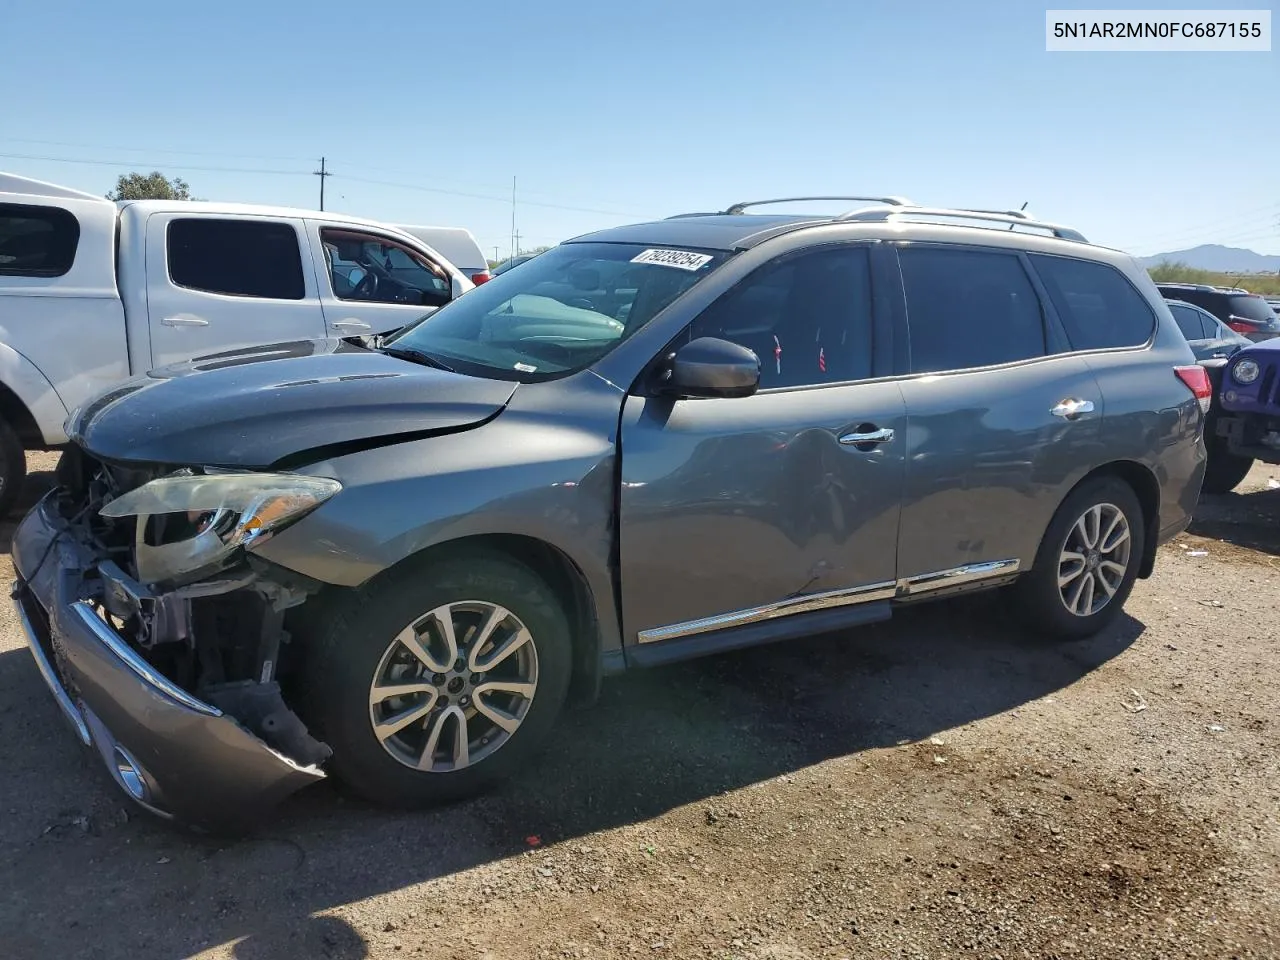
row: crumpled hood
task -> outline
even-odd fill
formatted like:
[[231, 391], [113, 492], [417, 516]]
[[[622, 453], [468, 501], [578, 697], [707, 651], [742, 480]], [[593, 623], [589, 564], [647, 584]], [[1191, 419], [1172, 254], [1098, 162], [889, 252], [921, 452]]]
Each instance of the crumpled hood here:
[[66, 427], [70, 438], [96, 457], [109, 460], [262, 469], [286, 460], [302, 463], [309, 452], [317, 459], [331, 452], [348, 452], [439, 432], [452, 432], [482, 423], [501, 412], [518, 386], [514, 382], [473, 378], [427, 367], [333, 339], [293, 342], [205, 356], [136, 377], [94, 398], [73, 414]]

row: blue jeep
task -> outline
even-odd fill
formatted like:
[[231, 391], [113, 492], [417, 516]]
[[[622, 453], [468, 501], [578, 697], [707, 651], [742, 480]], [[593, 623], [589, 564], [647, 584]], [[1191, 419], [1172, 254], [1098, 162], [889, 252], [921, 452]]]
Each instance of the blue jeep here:
[[1238, 471], [1236, 478], [1226, 489], [1233, 487], [1243, 479], [1254, 460], [1280, 464], [1280, 339], [1271, 339], [1243, 349], [1233, 355], [1222, 370], [1218, 396], [1221, 405], [1214, 427], [1213, 439], [1224, 442], [1233, 462], [1233, 471]]

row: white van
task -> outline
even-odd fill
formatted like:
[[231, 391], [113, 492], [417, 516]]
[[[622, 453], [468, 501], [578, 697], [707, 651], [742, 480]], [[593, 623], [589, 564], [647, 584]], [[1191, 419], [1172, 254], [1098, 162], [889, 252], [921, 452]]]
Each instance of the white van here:
[[487, 260], [474, 236], [466, 228], [413, 225], [396, 225], [396, 228], [417, 238], [446, 258], [474, 283], [478, 285], [491, 279]]

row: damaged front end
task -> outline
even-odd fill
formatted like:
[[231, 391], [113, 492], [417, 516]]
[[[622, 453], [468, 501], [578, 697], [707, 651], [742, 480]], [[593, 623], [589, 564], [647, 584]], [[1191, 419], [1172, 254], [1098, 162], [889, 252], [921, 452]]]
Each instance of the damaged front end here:
[[325, 775], [320, 768], [331, 752], [314, 738], [280, 695], [281, 662], [290, 660], [286, 613], [304, 602], [320, 585], [255, 557], [245, 547], [306, 512], [329, 495], [307, 477], [282, 495], [268, 490], [261, 476], [102, 464], [73, 447], [59, 467], [60, 485], [28, 514], [14, 534], [12, 553], [18, 575], [12, 594], [40, 671], [81, 740], [99, 751], [115, 783], [134, 800], [163, 817], [213, 828], [242, 827], [282, 798]]

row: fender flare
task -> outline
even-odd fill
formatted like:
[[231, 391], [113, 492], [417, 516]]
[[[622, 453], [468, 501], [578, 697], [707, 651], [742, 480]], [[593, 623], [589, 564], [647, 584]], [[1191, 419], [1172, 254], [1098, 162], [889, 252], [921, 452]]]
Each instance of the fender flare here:
[[63, 426], [69, 413], [55, 388], [35, 364], [8, 344], [0, 343], [0, 383], [14, 394], [30, 414], [46, 444], [53, 446], [65, 443], [67, 439]]

